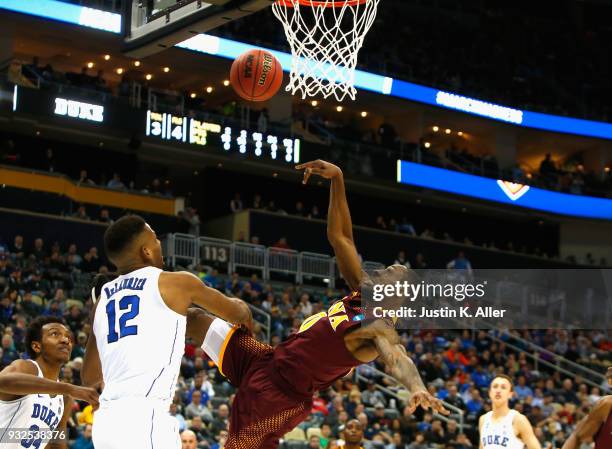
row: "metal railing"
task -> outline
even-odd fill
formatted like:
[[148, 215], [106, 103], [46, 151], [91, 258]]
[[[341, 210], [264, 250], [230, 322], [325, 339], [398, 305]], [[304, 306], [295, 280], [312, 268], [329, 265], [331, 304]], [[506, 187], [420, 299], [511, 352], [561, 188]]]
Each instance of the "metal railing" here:
[[[194, 267], [201, 264], [230, 273], [239, 268], [259, 271], [263, 280], [267, 281], [273, 273], [277, 273], [293, 276], [296, 282], [300, 284], [314, 279], [327, 285], [331, 288], [335, 288], [335, 283], [338, 272], [335, 267], [335, 258], [328, 255], [308, 252], [302, 252], [253, 244], [206, 237], [195, 238], [192, 234], [167, 234], [162, 241], [162, 247], [167, 263], [172, 266]], [[384, 267], [382, 263], [366, 261], [363, 269], [379, 269]]]
[[[446, 423], [455, 418], [458, 423], [460, 433], [464, 433], [465, 423], [465, 412], [459, 408], [442, 400], [444, 407], [448, 409], [451, 413], [449, 416], [440, 415], [434, 412], [434, 417], [441, 420]], [[386, 379], [400, 388], [405, 389], [399, 381], [392, 376], [374, 367], [367, 365], [367, 370], [374, 374], [377, 377], [381, 377]], [[387, 395], [396, 399], [398, 403], [405, 403], [406, 399], [401, 397], [398, 393], [383, 385], [376, 383], [376, 388]], [[359, 373], [359, 369], [355, 369], [355, 379], [366, 382], [371, 379]]]
[[[606, 378], [604, 374], [591, 369], [571, 361], [556, 353], [550, 351], [521, 337], [511, 335], [511, 339], [521, 343], [524, 347], [513, 344], [495, 335], [489, 333], [489, 337], [495, 341], [518, 353], [525, 353], [527, 357], [533, 360], [535, 369], [538, 370], [540, 364], [567, 376], [573, 379], [577, 377], [582, 378], [583, 382], [593, 387], [597, 387], [601, 388], [606, 382]], [[542, 357], [543, 354], [549, 357], [551, 360]]]

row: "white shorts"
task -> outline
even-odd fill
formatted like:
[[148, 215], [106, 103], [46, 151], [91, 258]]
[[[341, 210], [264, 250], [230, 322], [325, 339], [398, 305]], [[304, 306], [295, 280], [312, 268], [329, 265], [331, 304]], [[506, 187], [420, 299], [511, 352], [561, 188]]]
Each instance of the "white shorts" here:
[[169, 414], [167, 406], [160, 406], [159, 402], [138, 398], [128, 398], [102, 403], [99, 409], [95, 412], [92, 433], [93, 442], [96, 449], [181, 449], [181, 442], [179, 432], [179, 422]]
[[222, 368], [223, 357], [228, 343], [230, 339], [237, 327], [233, 327], [225, 321], [216, 317], [209, 327], [204, 339], [202, 346], [203, 350], [218, 367], [223, 375]]

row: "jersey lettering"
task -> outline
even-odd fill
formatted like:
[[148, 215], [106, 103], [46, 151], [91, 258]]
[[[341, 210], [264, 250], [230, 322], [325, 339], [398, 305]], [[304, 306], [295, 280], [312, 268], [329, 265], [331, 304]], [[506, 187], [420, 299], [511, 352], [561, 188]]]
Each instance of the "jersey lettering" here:
[[[329, 317], [329, 321], [332, 328], [335, 332], [337, 328], [341, 323], [349, 320], [344, 303], [341, 300], [330, 307], [327, 312], [321, 312], [306, 318], [300, 327], [298, 333], [304, 332], [312, 327], [322, 318]], [[342, 313], [342, 315], [338, 314]]]

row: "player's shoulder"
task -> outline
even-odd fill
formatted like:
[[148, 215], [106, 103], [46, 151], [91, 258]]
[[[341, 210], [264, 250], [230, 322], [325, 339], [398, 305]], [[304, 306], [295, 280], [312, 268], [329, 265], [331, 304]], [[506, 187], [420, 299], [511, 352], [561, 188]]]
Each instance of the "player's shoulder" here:
[[14, 373], [21, 373], [25, 374], [38, 375], [38, 369], [36, 365], [31, 360], [19, 359], [14, 361], [5, 368], [2, 372], [7, 373], [13, 372]]
[[202, 283], [202, 281], [196, 276], [190, 272], [186, 271], [178, 271], [174, 272], [166, 271], [162, 271], [159, 276], [159, 282], [160, 286], [174, 286], [178, 287], [185, 286], [191, 284], [195, 282]]
[[521, 426], [527, 425], [531, 427], [531, 424], [528, 418], [523, 414], [515, 410], [510, 410], [513, 415], [512, 420], [513, 424]]

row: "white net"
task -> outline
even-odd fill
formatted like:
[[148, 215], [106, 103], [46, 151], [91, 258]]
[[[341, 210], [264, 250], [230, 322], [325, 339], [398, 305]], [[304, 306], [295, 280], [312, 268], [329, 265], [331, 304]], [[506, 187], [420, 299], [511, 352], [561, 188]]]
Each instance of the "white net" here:
[[289, 83], [286, 89], [294, 95], [299, 93], [303, 99], [321, 94], [325, 99], [333, 95], [338, 101], [342, 101], [347, 95], [354, 100], [356, 93], [354, 85], [358, 53], [363, 44], [364, 38], [374, 22], [379, 0], [350, 0], [334, 1], [324, 0], [320, 1], [308, 0], [279, 0], [273, 4], [273, 12], [283, 25], [287, 39], [290, 45], [293, 57]]

